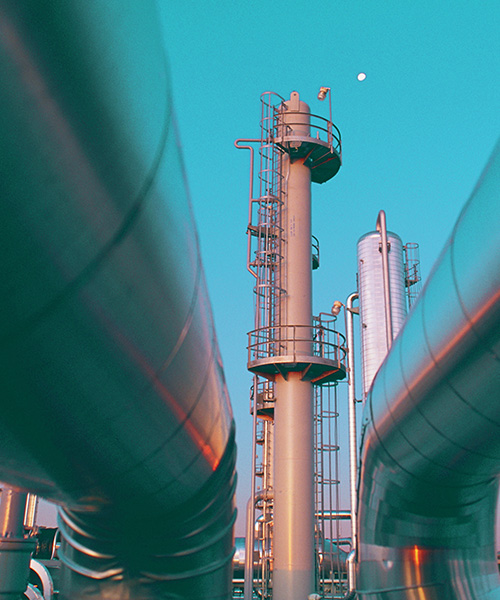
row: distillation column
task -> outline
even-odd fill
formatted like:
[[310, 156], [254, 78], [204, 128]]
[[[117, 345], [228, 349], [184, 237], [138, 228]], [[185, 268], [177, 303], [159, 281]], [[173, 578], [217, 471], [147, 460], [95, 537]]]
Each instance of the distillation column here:
[[[313, 393], [311, 381], [303, 381], [301, 371], [290, 371], [276, 376], [275, 436], [274, 561], [273, 590], [276, 599], [305, 598], [314, 591], [314, 508], [313, 465]], [[284, 217], [285, 260], [283, 266], [284, 287], [286, 292], [281, 301], [282, 306], [281, 313], [287, 326], [299, 325], [307, 327], [297, 329], [294, 336], [290, 327], [285, 327], [289, 344], [295, 344], [295, 353], [307, 356], [312, 354], [310, 333], [312, 322], [311, 212], [311, 170], [304, 157], [294, 159], [286, 153], [283, 157], [283, 174], [288, 181]], [[294, 93], [287, 105], [288, 110], [284, 115], [283, 121], [292, 121], [290, 133], [309, 135], [309, 107], [298, 99], [298, 94]], [[293, 348], [288, 348], [288, 354], [293, 354]], [[298, 342], [297, 338], [307, 338]]]
[[[346, 366], [340, 364], [337, 356], [326, 357], [313, 331], [312, 306], [311, 195], [311, 182], [323, 183], [333, 177], [340, 167], [340, 134], [333, 135], [331, 122], [323, 119], [319, 127], [310, 123], [312, 116], [308, 105], [300, 101], [298, 92], [293, 92], [289, 100], [278, 103], [275, 110], [275, 136], [272, 141], [281, 152], [279, 175], [285, 186], [284, 203], [280, 210], [283, 245], [278, 280], [279, 293], [275, 296], [277, 324], [255, 322], [261, 327], [250, 333], [250, 352], [248, 368], [253, 372], [274, 381], [276, 397], [274, 419], [274, 485], [273, 600], [303, 600], [315, 591], [313, 449], [313, 386], [314, 382], [343, 378]], [[310, 135], [314, 126], [316, 137]], [[323, 133], [327, 139], [320, 139]]]

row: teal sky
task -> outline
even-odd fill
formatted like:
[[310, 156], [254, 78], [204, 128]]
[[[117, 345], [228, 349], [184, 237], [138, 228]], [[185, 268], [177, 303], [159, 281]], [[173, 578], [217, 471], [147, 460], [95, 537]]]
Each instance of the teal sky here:
[[[246, 369], [246, 332], [253, 328], [252, 280], [245, 267], [249, 155], [232, 146], [237, 137], [259, 137], [260, 94], [268, 89], [286, 97], [296, 89], [315, 113], [328, 117], [328, 105], [315, 100], [320, 85], [332, 87], [333, 120], [342, 132], [344, 165], [333, 181], [313, 187], [313, 231], [321, 243], [321, 267], [314, 275], [314, 311], [328, 311], [336, 298], [343, 301], [355, 287], [357, 239], [374, 228], [378, 210], [386, 209], [389, 228], [408, 241], [419, 242], [423, 275], [427, 276], [489, 156], [499, 133], [500, 79], [500, 5], [495, 1], [349, 1], [336, 0], [308, 1], [289, 0], [241, 2], [185, 0], [181, 2], [160, 2], [172, 75], [175, 106], [208, 283], [236, 421], [239, 452], [238, 522], [236, 534], [243, 535], [243, 509], [249, 494], [250, 444], [249, 388], [252, 381]], [[360, 71], [368, 75], [362, 83], [356, 79]], [[348, 479], [344, 456], [344, 482]]]

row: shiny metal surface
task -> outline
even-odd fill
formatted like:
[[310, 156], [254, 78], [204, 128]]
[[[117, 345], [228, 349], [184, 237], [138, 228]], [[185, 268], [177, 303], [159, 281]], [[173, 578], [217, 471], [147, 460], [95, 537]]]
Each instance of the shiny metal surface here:
[[494, 525], [500, 463], [500, 242], [500, 144], [463, 212], [408, 320], [376, 377], [365, 408], [359, 499], [358, 594], [360, 599], [402, 600], [407, 599], [500, 599], [500, 585], [495, 554]]
[[[381, 237], [379, 232], [371, 232], [359, 238], [357, 250], [358, 254], [359, 302], [361, 325], [363, 392], [365, 399], [375, 375], [387, 353], [389, 345], [387, 341], [386, 314], [383, 269], [383, 256], [381, 250]], [[387, 237], [390, 248], [388, 260], [392, 322], [392, 336], [396, 337], [406, 317], [405, 279], [403, 261], [403, 248], [401, 239], [395, 233], [387, 232]]]
[[24, 538], [24, 517], [27, 499], [27, 494], [15, 490], [7, 487], [3, 487], [1, 495], [0, 506], [0, 538]]
[[30, 569], [35, 573], [39, 580], [42, 589], [40, 589], [43, 600], [52, 600], [54, 596], [54, 586], [52, 578], [50, 573], [47, 567], [43, 564], [37, 560], [31, 559], [30, 564]]
[[[312, 382], [302, 380], [302, 374], [292, 369], [290, 373], [277, 375], [275, 381], [274, 440], [273, 571], [273, 600], [300, 600], [315, 591], [314, 576], [314, 499], [313, 476], [313, 405]], [[297, 356], [312, 354], [312, 340], [311, 336], [312, 314], [311, 208], [311, 170], [303, 158], [294, 161], [290, 153], [282, 156], [282, 170], [286, 183], [286, 198], [284, 206], [283, 233], [285, 254], [281, 274], [286, 294], [281, 295], [279, 313], [283, 325], [309, 325], [309, 335], [293, 345]], [[300, 100], [298, 92], [292, 92], [283, 109], [283, 136], [310, 136], [309, 106]]]
[[357, 499], [358, 465], [357, 430], [356, 407], [355, 372], [354, 331], [354, 314], [360, 311], [354, 307], [354, 302], [359, 301], [359, 297], [358, 293], [351, 293], [346, 300], [345, 310], [346, 332], [348, 352], [348, 407], [349, 447], [349, 478], [350, 500], [351, 534], [351, 548], [352, 558], [347, 562], [348, 568], [349, 590], [355, 589], [355, 569], [352, 567], [357, 550]]
[[392, 315], [392, 308], [390, 282], [389, 265], [388, 254], [390, 250], [388, 246], [387, 230], [386, 225], [386, 218], [385, 211], [381, 210], [378, 215], [376, 226], [377, 231], [380, 233], [381, 239], [382, 270], [383, 274], [384, 301], [385, 315], [386, 336], [387, 348], [390, 349], [393, 338]]
[[28, 494], [24, 518], [24, 524], [25, 528], [29, 530], [33, 530], [36, 525], [37, 521], [38, 497], [34, 494]]
[[[185, 598], [219, 598], [229, 594], [232, 546], [234, 445], [231, 413], [204, 278], [172, 113], [168, 72], [154, 3], [121, 1], [22, 3], [11, 0], [0, 4], [0, 69], [1, 219], [0, 370], [3, 409], [0, 420], [0, 479], [62, 504], [60, 523], [63, 536], [60, 557], [66, 566], [60, 598], [158, 598], [175, 593]], [[143, 541], [138, 547], [124, 532], [140, 530]]]

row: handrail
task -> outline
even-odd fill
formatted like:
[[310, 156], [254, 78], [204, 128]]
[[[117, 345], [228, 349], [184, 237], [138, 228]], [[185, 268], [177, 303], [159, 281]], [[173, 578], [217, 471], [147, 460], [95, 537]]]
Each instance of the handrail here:
[[[325, 325], [320, 320], [311, 325], [283, 325], [268, 327], [262, 327], [248, 332], [248, 358], [249, 362], [260, 359], [284, 356], [313, 356], [338, 361], [345, 359], [346, 354], [345, 337], [339, 332]], [[299, 344], [306, 346], [298, 351]], [[310, 349], [307, 348], [306, 344], [310, 344]]]
[[[309, 124], [310, 128], [317, 133], [321, 131], [325, 133], [327, 138], [326, 142], [331, 149], [336, 151], [341, 157], [341, 133], [331, 120], [311, 112], [300, 112], [301, 116], [307, 116], [312, 120]], [[264, 92], [261, 96], [261, 102], [274, 110], [279, 121], [276, 125], [268, 127], [267, 131], [272, 135], [272, 131], [277, 129], [277, 127], [285, 127], [290, 131], [293, 129], [289, 126], [300, 125], [304, 125], [304, 121], [298, 122], [289, 121], [289, 113], [284, 111], [280, 114], [279, 110], [279, 106], [284, 104], [286, 100], [278, 94], [274, 92]], [[271, 96], [275, 96], [280, 100], [274, 104], [271, 101]], [[273, 136], [267, 142], [274, 143], [279, 136]], [[286, 124], [281, 117], [287, 113], [287, 120]], [[326, 124], [317, 124], [315, 121], [320, 121]], [[321, 138], [316, 138], [321, 141], [326, 141]], [[261, 126], [264, 124], [261, 121]]]
[[[234, 146], [238, 149], [246, 149], [250, 150], [250, 172], [249, 195], [249, 210], [247, 234], [247, 270], [255, 277], [257, 277], [257, 273], [251, 268], [251, 236], [252, 214], [253, 203], [259, 200], [253, 198], [253, 184], [254, 162], [254, 147], [247, 144], [252, 143], [260, 143], [261, 139], [243, 139], [241, 138], [234, 141]], [[247, 143], [242, 146], [242, 142]]]
[[[299, 113], [303, 116], [310, 116], [308, 117], [326, 122], [326, 127], [312, 122], [309, 123], [309, 127], [314, 131], [318, 132], [322, 131], [327, 134], [327, 142], [331, 148], [339, 152], [341, 148], [341, 134], [337, 127], [329, 120], [313, 113]], [[290, 135], [293, 135], [293, 126], [302, 126], [305, 124], [301, 121], [295, 122], [287, 119], [286, 123], [281, 121], [278, 125], [280, 127], [285, 127], [291, 132]], [[335, 140], [337, 143], [334, 147], [333, 140]], [[334, 129], [337, 135], [333, 134], [333, 129]], [[320, 138], [320, 141], [325, 141]], [[276, 137], [282, 137], [281, 135]], [[312, 139], [315, 139], [312, 135]]]

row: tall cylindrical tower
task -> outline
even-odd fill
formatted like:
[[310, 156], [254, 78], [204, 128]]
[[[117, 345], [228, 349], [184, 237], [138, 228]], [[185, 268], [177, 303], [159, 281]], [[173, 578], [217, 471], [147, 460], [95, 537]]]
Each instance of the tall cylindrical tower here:
[[[381, 239], [380, 233], [375, 231], [366, 234], [359, 239], [357, 248], [358, 260], [358, 272], [359, 300], [361, 324], [362, 360], [363, 382], [363, 398], [367, 395], [374, 378], [389, 349], [386, 340], [386, 311], [384, 293]], [[392, 333], [395, 338], [403, 324], [407, 315], [403, 246], [401, 239], [397, 234], [388, 231], [388, 263], [390, 287], [390, 310], [392, 322]]]
[[[277, 599], [305, 598], [314, 591], [314, 507], [313, 484], [313, 415], [312, 382], [302, 380], [302, 372], [291, 370], [276, 376], [274, 514], [274, 564], [273, 589]], [[311, 241], [311, 170], [305, 157], [295, 157], [285, 153], [282, 159], [282, 172], [287, 182], [283, 224], [284, 260], [282, 270], [284, 293], [281, 297], [281, 315], [286, 328], [287, 344], [295, 346], [295, 354], [307, 357], [312, 354], [312, 274]], [[288, 129], [289, 136], [310, 136], [308, 105], [300, 101], [298, 93], [294, 92], [283, 107], [283, 121]], [[289, 328], [297, 325], [301, 327], [293, 332]]]
[[[271, 168], [261, 161], [260, 181], [272, 180], [272, 185], [261, 191], [261, 197], [250, 201], [257, 204], [257, 225], [249, 224], [249, 233], [258, 240], [254, 258], [249, 257], [249, 267], [257, 279], [255, 290], [257, 295], [256, 329], [250, 333], [248, 367], [252, 372], [273, 382], [275, 394], [274, 423], [273, 600], [304, 600], [315, 590], [313, 454], [313, 384], [344, 378], [343, 351], [334, 343], [326, 343], [323, 332], [313, 326], [312, 307], [311, 191], [311, 182], [323, 183], [333, 177], [340, 167], [340, 135], [331, 122], [311, 115], [308, 105], [301, 101], [297, 92], [293, 92], [289, 100], [272, 103], [276, 95], [264, 94], [263, 103], [267, 102], [273, 125], [263, 130], [260, 153], [261, 157], [272, 156], [268, 146], [271, 141], [274, 157]], [[272, 203], [274, 213], [271, 220], [268, 208]], [[266, 265], [260, 264], [265, 255]]]

